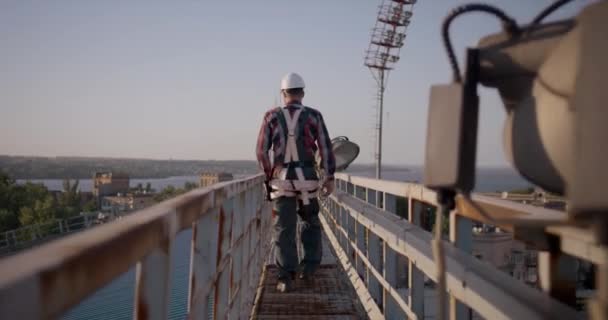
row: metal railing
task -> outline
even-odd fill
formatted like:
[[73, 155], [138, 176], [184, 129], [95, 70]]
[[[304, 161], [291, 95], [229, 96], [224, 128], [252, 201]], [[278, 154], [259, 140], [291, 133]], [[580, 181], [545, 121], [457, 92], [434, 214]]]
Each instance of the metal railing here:
[[75, 232], [87, 229], [97, 223], [98, 212], [87, 213], [65, 219], [59, 219], [46, 223], [27, 226], [12, 230], [7, 231], [0, 233], [0, 255], [10, 253], [27, 248], [40, 243]]
[[0, 319], [42, 319], [57, 318], [86, 297], [136, 265], [136, 278], [133, 317], [139, 319], [167, 319], [170, 290], [170, 275], [172, 256], [172, 242], [180, 231], [192, 228], [188, 306], [189, 319], [208, 319], [211, 314], [215, 319], [246, 318], [249, 314], [266, 254], [269, 250], [270, 216], [267, 203], [263, 201], [262, 175], [199, 189], [130, 215], [120, 220], [43, 245], [0, 261]]
[[[570, 255], [604, 266], [608, 260], [608, 248], [602, 246], [583, 228], [571, 226], [555, 226], [567, 220], [566, 213], [512, 202], [485, 196], [473, 195], [474, 206], [458, 197], [456, 209], [450, 212], [448, 241], [444, 241], [446, 264], [447, 290], [450, 296], [449, 309], [450, 319], [470, 319], [474, 313], [488, 319], [569, 319], [581, 316], [573, 307], [572, 296], [576, 297], [573, 275], [564, 271], [574, 259]], [[424, 213], [437, 206], [435, 193], [418, 184], [394, 182], [338, 174], [336, 178], [337, 192], [326, 200], [323, 206], [322, 223], [337, 254], [371, 317], [423, 319], [431, 310], [425, 310], [425, 280], [436, 281], [436, 267], [431, 248], [432, 236], [425, 225]], [[497, 218], [508, 218], [512, 221], [525, 221], [522, 228], [516, 223], [498, 225], [512, 232], [515, 237], [532, 244], [539, 250], [538, 269], [544, 292], [515, 280], [505, 273], [471, 255], [472, 239], [472, 219], [489, 223], [484, 215], [477, 212], [480, 207]]]

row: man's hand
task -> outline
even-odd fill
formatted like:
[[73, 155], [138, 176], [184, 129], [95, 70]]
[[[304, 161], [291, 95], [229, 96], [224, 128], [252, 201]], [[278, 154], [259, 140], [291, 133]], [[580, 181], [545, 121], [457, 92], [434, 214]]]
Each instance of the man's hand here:
[[265, 191], [264, 193], [266, 201], [272, 201], [271, 195], [272, 189], [271, 185], [270, 184], [270, 179], [266, 179], [264, 182], [264, 187], [265, 185], [264, 191]]
[[332, 177], [325, 179], [325, 181], [323, 182], [322, 191], [322, 195], [325, 197], [329, 196], [330, 194], [334, 192], [335, 188], [335, 181], [333, 177]]

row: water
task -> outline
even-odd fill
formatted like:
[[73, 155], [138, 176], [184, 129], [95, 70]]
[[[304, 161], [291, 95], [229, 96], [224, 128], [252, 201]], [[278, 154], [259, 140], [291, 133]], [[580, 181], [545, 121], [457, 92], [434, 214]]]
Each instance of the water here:
[[[135, 274], [134, 267], [80, 303], [66, 314], [63, 319], [67, 320], [94, 319], [131, 319], [133, 311], [134, 287]], [[173, 245], [174, 254], [172, 277], [171, 282], [172, 286], [169, 319], [185, 319], [187, 308], [188, 284], [191, 230], [185, 230], [178, 235]], [[491, 169], [478, 169], [476, 192], [489, 192], [509, 190], [531, 185], [511, 169]], [[422, 167], [410, 167], [408, 168], [387, 168], [383, 171], [385, 179], [399, 181], [420, 182], [422, 178]], [[163, 179], [131, 179], [131, 186], [135, 186], [139, 183], [145, 184], [149, 181], [154, 189], [159, 190], [171, 184], [175, 186], [182, 186], [186, 181], [195, 182], [199, 181], [197, 176], [187, 176], [185, 177], [174, 177]], [[45, 184], [50, 190], [62, 190], [62, 180], [32, 180], [32, 182], [39, 182]], [[366, 167], [365, 169], [351, 169], [348, 173], [355, 175], [374, 177], [374, 171]], [[91, 180], [81, 180], [80, 185], [82, 191], [90, 191], [92, 184]]]
[[[63, 320], [106, 319], [132, 319], [133, 311], [135, 276], [135, 267], [133, 267], [125, 273], [83, 301], [64, 315]], [[190, 250], [191, 230], [186, 230], [177, 235], [172, 247], [174, 254], [172, 262], [172, 269], [171, 290], [169, 310], [169, 319], [185, 319], [187, 310], [188, 286], [188, 279], [190, 263]]]
[[[130, 187], [136, 187], [140, 182], [144, 188], [148, 182], [150, 183], [152, 188], [157, 191], [159, 191], [170, 185], [177, 187], [183, 187], [186, 182], [199, 183], [199, 176], [176, 176], [176, 177], [144, 179], [130, 179]], [[42, 183], [51, 191], [63, 191], [63, 180], [59, 179], [32, 179], [28, 180], [18, 179], [16, 183], [24, 183], [27, 181], [34, 183]], [[91, 192], [93, 188], [93, 179], [79, 179], [79, 190], [83, 192]]]
[[[505, 191], [528, 187], [531, 185], [512, 169], [508, 168], [481, 168], [477, 170], [477, 175], [476, 179], [477, 183], [475, 191], [480, 192], [490, 192]], [[130, 179], [130, 186], [135, 187], [140, 183], [145, 187], [146, 183], [150, 183], [152, 188], [159, 191], [170, 185], [177, 187], [183, 187], [186, 182], [199, 183], [199, 176], [177, 176], [175, 177], [148, 179]], [[423, 167], [388, 167], [383, 169], [383, 175], [384, 179], [389, 180], [409, 182], [421, 182], [423, 174]], [[59, 191], [63, 190], [63, 180], [59, 179], [37, 179], [25, 180], [19, 179], [17, 183], [24, 183], [27, 181], [34, 183], [42, 183], [50, 190], [55, 190]], [[356, 168], [347, 170], [348, 174], [370, 177], [374, 177], [374, 170], [367, 167], [362, 168]], [[81, 179], [79, 182], [79, 190], [85, 192], [91, 192], [93, 184], [92, 179]], [[236, 180], [245, 176], [243, 175], [235, 175]]]

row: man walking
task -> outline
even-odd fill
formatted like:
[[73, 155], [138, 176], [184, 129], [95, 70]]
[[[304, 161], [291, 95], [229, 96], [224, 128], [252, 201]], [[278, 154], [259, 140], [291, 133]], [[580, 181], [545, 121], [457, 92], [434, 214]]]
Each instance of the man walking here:
[[[303, 222], [300, 236], [304, 251], [304, 255], [299, 265], [300, 279], [310, 280], [320, 263], [322, 255], [322, 240], [317, 193], [330, 194], [334, 189], [335, 160], [328, 132], [320, 111], [302, 105], [305, 85], [302, 77], [294, 73], [289, 73], [281, 80], [281, 91], [285, 106], [269, 110], [264, 116], [257, 143], [257, 159], [266, 176], [271, 188], [271, 197], [274, 201], [273, 208], [273, 223], [276, 264], [279, 269], [279, 276], [277, 290], [282, 293], [290, 290], [298, 267], [298, 259], [296, 239], [297, 215]], [[324, 172], [324, 179], [320, 185], [315, 165], [315, 155], [318, 150], [321, 161], [320, 166]], [[270, 149], [274, 150], [272, 163], [269, 154]]]

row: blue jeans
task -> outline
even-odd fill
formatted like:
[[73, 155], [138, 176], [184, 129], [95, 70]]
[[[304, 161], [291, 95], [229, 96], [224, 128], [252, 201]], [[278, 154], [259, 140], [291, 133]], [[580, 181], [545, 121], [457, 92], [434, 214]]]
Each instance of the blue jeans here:
[[322, 252], [322, 245], [321, 224], [318, 216], [319, 212], [319, 204], [317, 199], [310, 199], [310, 204], [305, 206], [295, 197], [280, 197], [274, 201], [273, 216], [273, 228], [274, 230], [273, 239], [275, 246], [275, 262], [279, 270], [279, 278], [285, 278], [293, 276], [297, 270], [298, 266], [298, 255], [296, 241], [297, 215], [302, 221], [300, 232], [300, 237], [304, 251], [304, 255], [300, 263], [303, 272], [314, 272], [321, 262]]

